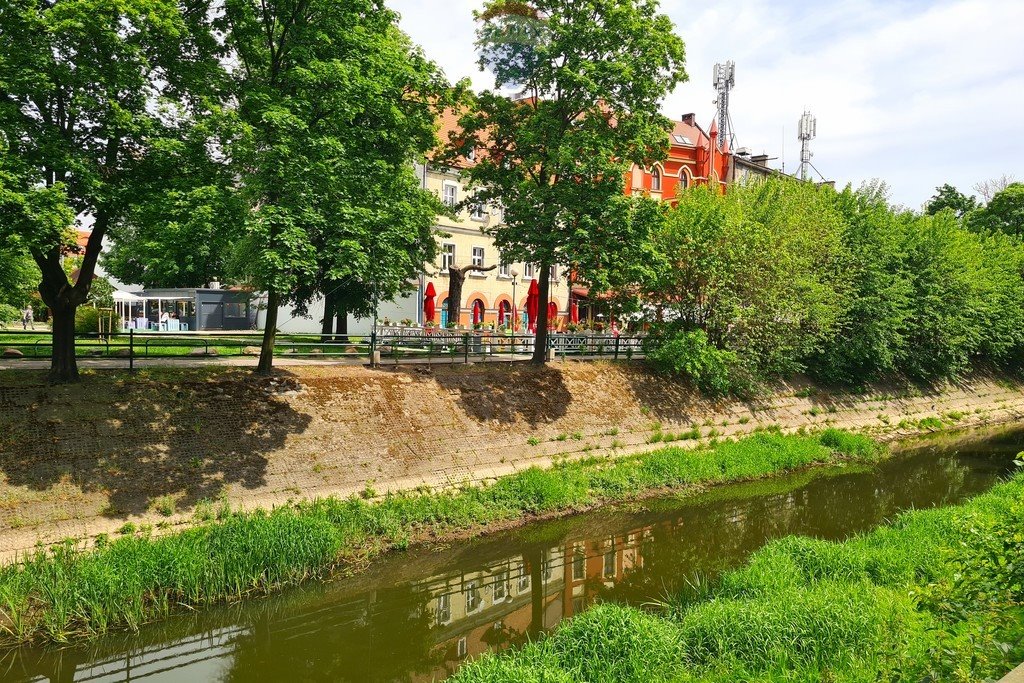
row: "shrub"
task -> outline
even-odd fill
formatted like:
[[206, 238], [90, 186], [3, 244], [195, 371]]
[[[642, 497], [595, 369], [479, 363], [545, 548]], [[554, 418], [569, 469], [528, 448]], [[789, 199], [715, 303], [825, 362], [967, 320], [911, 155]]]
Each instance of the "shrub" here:
[[0, 324], [8, 325], [19, 322], [21, 319], [21, 312], [15, 307], [9, 304], [4, 303], [0, 303]]
[[737, 381], [738, 361], [735, 353], [719, 349], [710, 343], [705, 332], [701, 330], [677, 332], [660, 339], [653, 339], [647, 354], [647, 360], [656, 371], [666, 374], [683, 376], [689, 379], [705, 393], [720, 395], [736, 391], [739, 385]]

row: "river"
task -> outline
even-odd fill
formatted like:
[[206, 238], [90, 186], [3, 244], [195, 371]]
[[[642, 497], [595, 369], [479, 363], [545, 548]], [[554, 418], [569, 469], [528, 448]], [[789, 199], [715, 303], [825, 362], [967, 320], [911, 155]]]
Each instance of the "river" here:
[[0, 681], [139, 681], [171, 683], [282, 681], [367, 682], [444, 680], [464, 661], [486, 651], [521, 643], [537, 631], [550, 629], [599, 600], [644, 605], [738, 565], [767, 541], [794, 533], [839, 540], [883, 523], [902, 510], [950, 505], [986, 490], [1013, 469], [1014, 455], [1024, 447], [1024, 430], [958, 440], [943, 439], [908, 448], [879, 465], [821, 468], [760, 482], [719, 487], [694, 498], [663, 497], [531, 525], [465, 542], [422, 548], [384, 558], [352, 578], [312, 584], [270, 596], [178, 616], [142, 628], [139, 632], [114, 634], [73, 646], [25, 647], [0, 655]]

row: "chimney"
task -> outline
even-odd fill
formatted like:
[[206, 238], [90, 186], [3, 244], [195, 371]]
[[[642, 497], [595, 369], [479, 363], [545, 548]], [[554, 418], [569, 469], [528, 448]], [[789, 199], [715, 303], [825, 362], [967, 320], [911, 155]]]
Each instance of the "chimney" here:
[[751, 161], [759, 166], [763, 167], [767, 167], [768, 154], [762, 154], [760, 155], [751, 156]]
[[688, 125], [693, 126], [695, 125], [695, 113], [687, 113], [682, 116], [682, 122]]

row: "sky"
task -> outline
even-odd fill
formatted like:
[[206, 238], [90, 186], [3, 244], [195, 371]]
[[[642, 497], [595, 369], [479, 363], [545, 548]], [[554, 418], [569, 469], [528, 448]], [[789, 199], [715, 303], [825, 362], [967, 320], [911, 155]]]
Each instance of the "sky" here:
[[[661, 6], [686, 44], [688, 79], [664, 100], [663, 114], [675, 119], [693, 111], [706, 130], [715, 114], [712, 65], [731, 59], [736, 62], [736, 83], [729, 100], [737, 146], [777, 158], [770, 164], [793, 173], [799, 164], [798, 121], [805, 108], [817, 118], [817, 138], [811, 142], [814, 167], [840, 187], [879, 178], [889, 185], [892, 201], [917, 210], [933, 195], [936, 187], [947, 182], [972, 195], [974, 183], [1007, 174], [1024, 179], [1024, 0], [719, 0], [662, 0]], [[483, 3], [478, 0], [385, 0], [401, 14], [401, 26], [452, 81], [468, 76], [477, 90], [493, 86], [493, 80], [477, 69], [472, 11]]]

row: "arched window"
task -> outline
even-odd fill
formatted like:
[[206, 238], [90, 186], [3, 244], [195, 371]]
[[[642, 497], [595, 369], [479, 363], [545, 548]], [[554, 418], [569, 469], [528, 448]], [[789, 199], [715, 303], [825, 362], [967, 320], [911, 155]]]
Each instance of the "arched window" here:
[[511, 323], [511, 306], [508, 300], [504, 300], [499, 303], [498, 310], [498, 318], [499, 324], [508, 327]]
[[662, 178], [660, 169], [657, 167], [653, 167], [651, 174], [651, 191], [661, 191], [662, 187]]
[[680, 189], [687, 189], [690, 183], [689, 181], [689, 177], [685, 168], [680, 171], [679, 178], [679, 185]]
[[442, 328], [447, 327], [449, 320], [448, 310], [449, 308], [449, 299], [445, 298], [440, 307], [441, 313], [441, 320], [440, 324]]
[[473, 316], [472, 320], [474, 325], [483, 323], [484, 319], [485, 306], [482, 300], [476, 298], [472, 305], [472, 312]]

